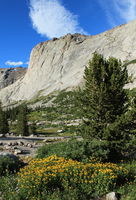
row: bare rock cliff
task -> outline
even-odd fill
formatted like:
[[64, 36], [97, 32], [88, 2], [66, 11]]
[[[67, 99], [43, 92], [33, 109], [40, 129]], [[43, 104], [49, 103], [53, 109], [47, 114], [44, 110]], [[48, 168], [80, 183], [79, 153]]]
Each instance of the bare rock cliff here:
[[24, 77], [25, 73], [26, 73], [27, 69], [22, 67], [17, 67], [15, 68], [0, 68], [0, 89], [4, 88], [12, 84], [18, 80], [19, 79], [23, 77]]
[[[102, 54], [107, 58], [111, 56], [115, 57], [124, 61], [131, 61], [136, 59], [136, 21], [133, 21], [128, 24], [117, 27], [111, 30], [95, 36], [88, 36], [77, 34], [72, 35], [70, 34], [60, 38], [59, 39], [55, 38], [52, 40], [41, 43], [34, 47], [31, 53], [30, 59], [30, 63], [29, 67], [25, 76], [17, 81], [13, 84], [5, 88], [0, 90], [0, 98], [5, 105], [12, 103], [16, 101], [24, 100], [28, 100], [33, 98], [39, 95], [47, 95], [57, 90], [68, 89], [73, 88], [77, 86], [83, 81], [83, 77], [84, 69], [92, 55], [96, 51]], [[136, 65], [134, 63], [128, 66], [129, 73], [136, 77]], [[129, 87], [136, 87], [136, 80], [134, 83], [129, 85]]]

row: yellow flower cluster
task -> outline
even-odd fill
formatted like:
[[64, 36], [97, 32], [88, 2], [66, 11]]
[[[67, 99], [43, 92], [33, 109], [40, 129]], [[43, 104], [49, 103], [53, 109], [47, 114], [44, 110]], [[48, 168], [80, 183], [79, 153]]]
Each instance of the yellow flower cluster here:
[[64, 185], [75, 184], [75, 185], [80, 184], [98, 184], [98, 182], [102, 182], [99, 184], [103, 184], [115, 183], [117, 179], [119, 174], [127, 174], [127, 170], [124, 169], [112, 163], [89, 163], [85, 164], [80, 162], [71, 160], [72, 159], [67, 159], [54, 155], [47, 158], [41, 159], [35, 159], [31, 160], [29, 164], [18, 172], [19, 178], [19, 183], [20, 187], [29, 189], [36, 188], [40, 187], [40, 185], [44, 186], [49, 184], [51, 185], [60, 183]]

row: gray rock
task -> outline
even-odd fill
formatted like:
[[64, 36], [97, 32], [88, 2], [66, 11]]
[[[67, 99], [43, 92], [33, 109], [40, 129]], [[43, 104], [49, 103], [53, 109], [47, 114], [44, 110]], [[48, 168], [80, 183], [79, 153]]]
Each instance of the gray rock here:
[[64, 131], [62, 130], [58, 130], [57, 133], [62, 133]]
[[12, 148], [9, 146], [5, 145], [4, 148], [6, 150], [10, 150]]
[[30, 148], [34, 147], [33, 146], [32, 144], [28, 143], [26, 146]]
[[14, 136], [16, 134], [14, 133], [10, 133], [10, 136]]
[[35, 124], [38, 126], [41, 125], [45, 125], [45, 121], [42, 121]]
[[16, 142], [12, 143], [13, 146], [17, 146], [18, 144], [18, 142]]
[[48, 139], [44, 139], [43, 142], [47, 142]]
[[120, 198], [120, 194], [113, 192], [111, 192], [106, 195], [106, 199], [104, 200], [119, 200]]
[[13, 150], [17, 149], [19, 149], [15, 146], [12, 147]]
[[32, 138], [30, 137], [34, 137], [34, 134], [31, 134], [29, 137]]
[[22, 154], [24, 152], [20, 149], [15, 149], [14, 154], [17, 155]]
[[8, 142], [7, 145], [8, 146], [12, 146], [12, 142]]
[[0, 134], [0, 138], [5, 137], [5, 135], [4, 134]]
[[16, 143], [20, 146], [24, 146], [24, 142], [23, 141], [19, 141]]

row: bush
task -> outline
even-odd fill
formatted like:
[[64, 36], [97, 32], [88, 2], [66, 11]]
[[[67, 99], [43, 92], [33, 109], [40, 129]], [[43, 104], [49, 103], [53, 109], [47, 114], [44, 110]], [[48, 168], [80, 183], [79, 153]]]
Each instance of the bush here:
[[[85, 164], [81, 162], [70, 160], [72, 159], [67, 159], [53, 155], [47, 158], [41, 159], [35, 159], [30, 162], [25, 168], [22, 168], [18, 174], [18, 186], [20, 191], [25, 191], [26, 195], [26, 199], [46, 199], [44, 196], [48, 196], [52, 197], [47, 199], [52, 199], [56, 200], [61, 199], [71, 199], [89, 199], [93, 197], [97, 197], [103, 195], [111, 190], [115, 189], [118, 186], [125, 182], [127, 178], [128, 171], [122, 167], [117, 166], [116, 164], [108, 163], [102, 164], [104, 163], [89, 163]], [[74, 194], [71, 194], [73, 190]]]
[[119, 189], [119, 193], [123, 195], [120, 196], [122, 196], [121, 200], [135, 200], [136, 198], [136, 181], [134, 182], [130, 182], [126, 184]]
[[17, 179], [12, 175], [9, 176], [9, 175], [5, 176], [4, 176], [0, 178], [0, 188], [1, 196], [3, 200], [10, 200], [8, 199], [13, 200], [19, 200], [18, 196], [17, 185]]
[[57, 156], [61, 156], [65, 158], [71, 159], [79, 161], [87, 161], [90, 159], [96, 159], [100, 161], [104, 161], [108, 159], [108, 153], [109, 155], [108, 146], [107, 142], [95, 140], [89, 141], [88, 140], [82, 141], [78, 141], [75, 139], [73, 139], [68, 142], [57, 143], [55, 144], [45, 145], [39, 148], [37, 152], [37, 157], [39, 158], [43, 158], [53, 155], [51, 154], [56, 154]]
[[0, 159], [0, 176], [5, 175], [7, 173], [13, 173], [19, 170], [22, 165], [21, 161], [17, 158], [16, 159], [8, 156], [2, 156]]

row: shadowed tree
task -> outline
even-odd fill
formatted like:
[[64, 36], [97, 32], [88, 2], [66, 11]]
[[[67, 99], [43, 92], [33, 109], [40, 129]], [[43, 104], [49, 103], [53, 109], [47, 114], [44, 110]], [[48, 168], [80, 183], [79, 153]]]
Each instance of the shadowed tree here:
[[27, 118], [27, 106], [24, 104], [20, 105], [19, 108], [18, 113], [19, 111], [17, 118], [18, 122], [17, 120], [17, 133], [18, 135], [27, 136], [29, 135], [28, 129]]
[[106, 140], [109, 144], [112, 154], [115, 153], [120, 152], [127, 148], [128, 142], [132, 139], [132, 135], [134, 128], [135, 130], [135, 125], [134, 121], [136, 117], [136, 106], [134, 98], [129, 102], [128, 94], [128, 90], [124, 89], [125, 84], [128, 82], [128, 75], [126, 67], [122, 65], [121, 61], [111, 57], [107, 60], [101, 55], [94, 53], [92, 60], [90, 60], [88, 65], [85, 69], [84, 77], [85, 81], [85, 86], [82, 93], [82, 97], [80, 99], [81, 107], [83, 115], [83, 123], [80, 130], [83, 137], [90, 139]]
[[2, 109], [2, 105], [0, 101], [0, 134], [4, 134], [5, 135], [9, 130], [8, 119], [7, 121], [6, 111], [5, 113]]

